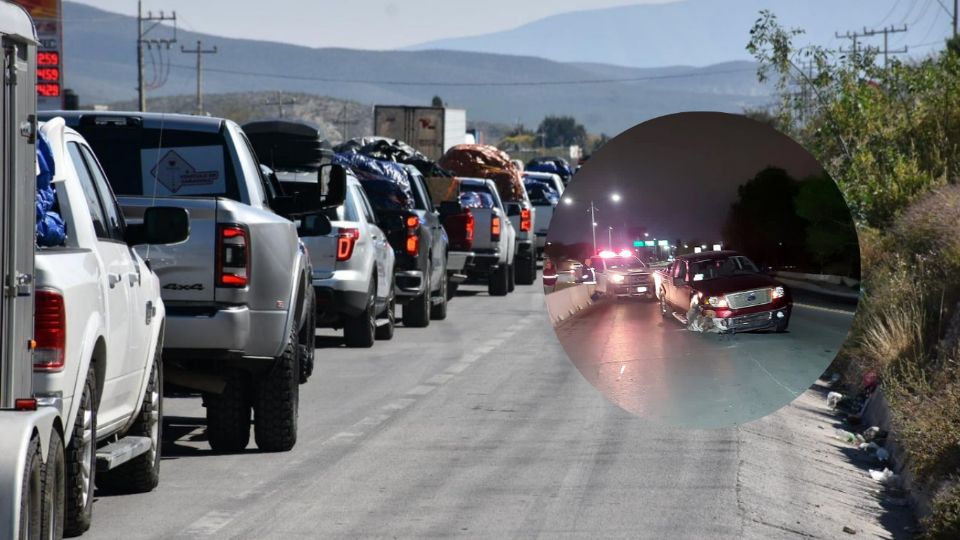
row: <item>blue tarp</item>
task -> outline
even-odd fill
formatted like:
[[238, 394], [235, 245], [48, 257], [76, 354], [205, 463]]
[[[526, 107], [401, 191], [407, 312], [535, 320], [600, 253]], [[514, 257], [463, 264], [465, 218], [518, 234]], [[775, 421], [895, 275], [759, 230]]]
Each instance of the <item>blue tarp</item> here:
[[572, 176], [573, 172], [570, 167], [559, 160], [553, 161], [532, 161], [525, 166], [525, 171], [550, 173], [557, 174], [562, 178], [566, 179]]
[[38, 168], [38, 172], [36, 180], [36, 241], [38, 246], [45, 247], [58, 246], [64, 244], [66, 236], [64, 223], [60, 215], [52, 211], [56, 201], [56, 191], [51, 181], [55, 172], [55, 165], [52, 152], [46, 137], [41, 134], [37, 139], [36, 149]]
[[[393, 162], [378, 160], [355, 152], [335, 153], [333, 163], [349, 168], [356, 174], [370, 197], [370, 192], [367, 188], [368, 184], [375, 180], [392, 182], [404, 196], [397, 198], [392, 193], [388, 199], [402, 205], [407, 209], [414, 209], [414, 203], [413, 194], [407, 169], [403, 165]], [[385, 186], [374, 186], [370, 188], [375, 190], [380, 194], [388, 194], [391, 190]]]

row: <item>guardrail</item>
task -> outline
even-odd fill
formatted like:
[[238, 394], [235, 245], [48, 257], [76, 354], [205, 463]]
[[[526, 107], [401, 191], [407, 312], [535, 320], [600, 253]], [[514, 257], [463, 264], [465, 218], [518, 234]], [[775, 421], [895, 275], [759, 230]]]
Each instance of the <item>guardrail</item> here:
[[839, 285], [849, 287], [853, 287], [859, 284], [859, 280], [843, 276], [804, 273], [783, 271], [776, 271], [775, 275], [783, 277], [807, 281], [820, 282], [835, 285]]
[[581, 284], [573, 287], [568, 287], [545, 295], [545, 299], [548, 313], [552, 324], [555, 325], [574, 316], [579, 312], [593, 304], [593, 294], [596, 286], [592, 284]]

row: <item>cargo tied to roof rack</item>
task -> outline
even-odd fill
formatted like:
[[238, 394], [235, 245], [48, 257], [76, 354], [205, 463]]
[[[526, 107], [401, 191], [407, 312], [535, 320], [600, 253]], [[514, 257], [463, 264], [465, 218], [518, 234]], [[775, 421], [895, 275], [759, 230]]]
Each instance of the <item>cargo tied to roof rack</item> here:
[[243, 129], [250, 141], [259, 160], [275, 171], [300, 172], [318, 170], [323, 164], [330, 163], [334, 155], [332, 147], [328, 141], [324, 140], [316, 127], [303, 123], [278, 120], [250, 122], [244, 125]]
[[435, 176], [448, 177], [453, 176], [451, 172], [447, 171], [425, 155], [400, 139], [392, 139], [385, 137], [374, 136], [368, 137], [354, 138], [335, 147], [336, 153], [358, 153], [378, 160], [389, 161], [405, 164], [413, 165], [426, 177]]

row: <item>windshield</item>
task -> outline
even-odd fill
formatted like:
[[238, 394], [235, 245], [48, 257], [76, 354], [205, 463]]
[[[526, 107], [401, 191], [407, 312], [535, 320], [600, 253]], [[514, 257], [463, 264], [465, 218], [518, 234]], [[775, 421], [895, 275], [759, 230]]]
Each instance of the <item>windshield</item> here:
[[606, 259], [606, 264], [608, 269], [620, 269], [625, 270], [640, 269], [644, 269], [648, 268], [648, 265], [636, 257], [629, 257], [621, 258], [616, 258]]
[[743, 256], [730, 256], [730, 257], [693, 261], [690, 264], [690, 273], [693, 277], [693, 281], [703, 281], [736, 275], [750, 274], [759, 273], [758, 268], [747, 258]]
[[91, 145], [99, 159], [117, 196], [177, 196], [198, 197], [221, 196], [241, 200], [234, 171], [225, 142], [226, 138], [222, 133], [182, 130], [133, 128], [121, 125], [82, 125], [77, 128]]

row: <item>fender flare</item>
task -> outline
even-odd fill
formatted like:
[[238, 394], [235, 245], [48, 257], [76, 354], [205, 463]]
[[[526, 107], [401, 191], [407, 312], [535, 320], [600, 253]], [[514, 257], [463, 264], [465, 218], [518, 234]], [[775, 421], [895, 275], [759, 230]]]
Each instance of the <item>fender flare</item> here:
[[306, 256], [305, 249], [302, 244], [298, 239], [298, 246], [296, 252], [296, 260], [294, 261], [293, 270], [290, 275], [289, 283], [291, 284], [290, 291], [287, 300], [287, 312], [286, 321], [284, 325], [284, 333], [280, 341], [279, 348], [273, 356], [277, 357], [282, 354], [286, 343], [286, 338], [294, 328], [298, 320], [302, 320], [303, 310], [305, 302], [305, 296], [303, 293], [303, 288], [309, 285], [309, 278], [307, 275], [307, 268], [304, 262]]
[[[87, 373], [91, 366], [92, 359], [97, 345], [104, 337], [102, 325], [103, 320], [98, 313], [94, 312], [87, 322], [81, 343], [79, 359], [69, 410], [63, 412], [64, 438], [64, 446], [68, 445], [70, 441], [68, 437], [72, 434], [72, 429], [66, 429], [66, 426], [72, 426], [74, 422], [79, 408]], [[96, 400], [99, 407], [100, 396], [103, 384], [98, 377], [98, 384]], [[108, 358], [102, 358], [101, 362], [107, 362]], [[104, 374], [107, 369], [104, 365]]]

